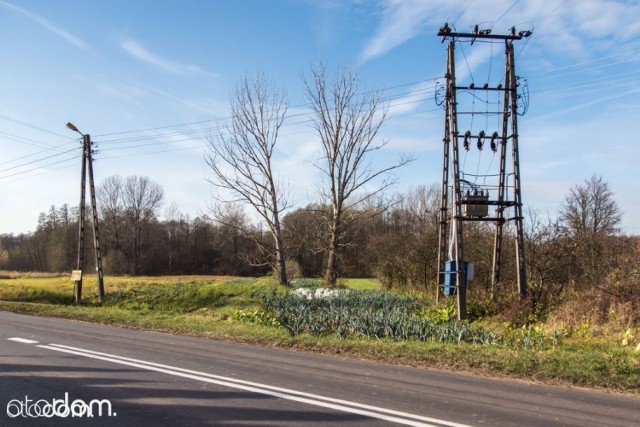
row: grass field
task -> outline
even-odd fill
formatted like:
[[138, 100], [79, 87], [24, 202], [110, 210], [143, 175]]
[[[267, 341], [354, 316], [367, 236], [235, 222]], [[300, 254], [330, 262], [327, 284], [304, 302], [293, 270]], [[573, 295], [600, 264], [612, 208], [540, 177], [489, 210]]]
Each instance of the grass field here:
[[[107, 299], [98, 304], [95, 278], [85, 277], [83, 289], [83, 303], [76, 305], [72, 303], [73, 283], [68, 276], [24, 275], [0, 272], [0, 310], [36, 315], [67, 318], [151, 330], [299, 349], [415, 366], [431, 367], [534, 380], [542, 382], [600, 388], [640, 394], [640, 352], [632, 346], [622, 344], [620, 337], [592, 336], [584, 331], [563, 331], [561, 337], [544, 330], [543, 326], [518, 329], [488, 321], [482, 322], [483, 328], [493, 329], [497, 335], [504, 337], [499, 344], [483, 345], [467, 343], [447, 344], [442, 342], [382, 339], [370, 339], [354, 336], [342, 339], [335, 335], [316, 336], [305, 333], [293, 335], [264, 311], [264, 303], [259, 294], [274, 289], [270, 278], [252, 278], [195, 276], [173, 277], [106, 277], [105, 284]], [[347, 279], [342, 282], [348, 289], [377, 290], [381, 286], [373, 279]], [[523, 345], [527, 339], [544, 343], [540, 345]]]

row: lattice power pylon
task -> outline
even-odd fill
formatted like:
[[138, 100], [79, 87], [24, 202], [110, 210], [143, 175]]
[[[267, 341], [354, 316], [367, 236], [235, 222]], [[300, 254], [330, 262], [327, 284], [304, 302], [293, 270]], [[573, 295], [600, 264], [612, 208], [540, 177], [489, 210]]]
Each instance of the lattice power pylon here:
[[[458, 319], [466, 319], [466, 306], [467, 286], [473, 275], [473, 264], [464, 259], [463, 224], [468, 221], [487, 221], [495, 224], [492, 282], [493, 290], [500, 280], [505, 223], [512, 221], [515, 225], [516, 264], [518, 290], [521, 298], [526, 297], [527, 291], [523, 234], [522, 196], [518, 142], [518, 106], [528, 101], [519, 95], [520, 82], [515, 72], [514, 41], [531, 35], [531, 31], [520, 31], [517, 35], [514, 27], [509, 34], [501, 35], [491, 34], [491, 30], [479, 30], [477, 25], [472, 33], [457, 33], [445, 24], [437, 35], [449, 41], [447, 51], [446, 85], [444, 91], [445, 127], [444, 131], [442, 180], [439, 221], [438, 286], [437, 299], [441, 292], [448, 296], [457, 295]], [[456, 80], [455, 50], [457, 42], [466, 41], [471, 45], [476, 41], [505, 44], [505, 67], [499, 83], [491, 83], [458, 85]], [[476, 173], [467, 173], [464, 169], [467, 154], [476, 148], [480, 157], [487, 143], [494, 157], [498, 155], [497, 173], [489, 173], [494, 164], [493, 157], [485, 173], [480, 173], [481, 161], [479, 156]], [[477, 131], [473, 127], [475, 116], [485, 117], [484, 127]], [[459, 116], [470, 117], [470, 124], [460, 132], [459, 127]], [[486, 111], [475, 111], [476, 102], [483, 102]], [[497, 118], [494, 129], [489, 129], [489, 117]], [[461, 167], [461, 144], [466, 158]], [[466, 103], [459, 101], [462, 95], [472, 100]], [[495, 207], [495, 211], [490, 213], [489, 206]], [[490, 102], [490, 97], [495, 97], [495, 102]], [[468, 109], [459, 112], [459, 107]], [[511, 156], [507, 155], [511, 146]]]

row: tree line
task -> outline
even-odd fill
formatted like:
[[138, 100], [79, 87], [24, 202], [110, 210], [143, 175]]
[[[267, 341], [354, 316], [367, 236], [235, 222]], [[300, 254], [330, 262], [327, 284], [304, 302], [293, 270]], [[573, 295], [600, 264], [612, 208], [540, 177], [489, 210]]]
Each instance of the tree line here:
[[[97, 186], [100, 239], [104, 273], [119, 275], [180, 275], [203, 274], [238, 275], [263, 275], [271, 272], [269, 260], [271, 254], [263, 248], [270, 247], [271, 233], [257, 222], [251, 220], [239, 204], [224, 203], [211, 210], [211, 214], [193, 217], [181, 213], [175, 203], [163, 209], [164, 192], [161, 186], [147, 177], [131, 176], [109, 176]], [[433, 234], [437, 231], [434, 211], [437, 201], [436, 186], [415, 188], [390, 210], [384, 211], [385, 201], [373, 201], [344, 219], [342, 236], [336, 252], [337, 276], [370, 277], [386, 270], [384, 265], [391, 265], [393, 260], [382, 262], [390, 248], [385, 242], [403, 230], [419, 233]], [[63, 204], [40, 214], [35, 232], [27, 234], [0, 234], [0, 270], [67, 272], [75, 269], [77, 254], [79, 208]], [[330, 229], [325, 226], [332, 213], [330, 206], [312, 204], [283, 215], [282, 226], [287, 268], [291, 278], [322, 277], [328, 261]], [[85, 218], [85, 270], [91, 271], [95, 268], [90, 218]], [[388, 273], [389, 284], [419, 284], [417, 277], [398, 267], [399, 273]], [[407, 243], [418, 246], [429, 243], [427, 239]], [[428, 211], [428, 220], [422, 217]]]
[[[252, 221], [238, 205], [226, 204], [215, 211], [215, 215], [190, 218], [173, 205], [160, 212], [164, 199], [163, 189], [148, 178], [135, 176], [126, 177], [112, 176], [104, 180], [97, 188], [104, 270], [106, 275], [201, 275], [264, 275], [272, 272], [268, 259], [270, 255], [256, 244], [270, 245], [271, 233]], [[626, 236], [618, 229], [622, 214], [607, 183], [601, 178], [593, 176], [571, 189], [554, 219], [529, 208], [525, 222], [525, 239], [529, 289], [532, 306], [551, 307], [567, 292], [596, 288], [616, 299], [638, 303], [640, 275], [640, 242], [636, 236]], [[399, 202], [384, 210], [385, 200], [373, 199], [345, 218], [336, 260], [338, 277], [376, 277], [387, 287], [436, 293], [439, 189], [436, 184], [429, 186], [419, 186], [396, 196]], [[0, 235], [0, 270], [68, 272], [75, 268], [78, 226], [78, 210], [65, 204], [40, 214], [36, 231], [30, 234]], [[281, 220], [288, 277], [292, 280], [303, 277], [323, 277], [329, 259], [331, 231], [325, 224], [332, 214], [331, 206], [309, 205], [286, 213]], [[476, 265], [475, 279], [469, 287], [474, 299], [500, 299], [502, 295], [512, 294], [511, 284], [515, 282], [515, 257], [513, 245], [506, 245], [504, 276], [500, 289], [491, 289], [492, 248], [494, 231], [490, 224], [473, 223], [465, 228], [466, 258]], [[93, 263], [91, 239], [86, 238], [86, 271], [92, 271]]]
[[[106, 179], [98, 187], [99, 218], [105, 275], [264, 275], [273, 272], [264, 249], [270, 245], [271, 233], [252, 221], [238, 204], [223, 204], [210, 216], [188, 217], [173, 204], [159, 213], [165, 198], [162, 188], [148, 178], [133, 176], [125, 178], [114, 176]], [[554, 218], [528, 208], [525, 220], [525, 243], [530, 300], [526, 301], [530, 309], [548, 312], [569, 294], [594, 292], [608, 301], [630, 304], [636, 314], [640, 308], [640, 238], [619, 233], [622, 214], [607, 183], [601, 178], [593, 176], [570, 190]], [[438, 229], [439, 185], [417, 187], [395, 197], [399, 202], [389, 208], [382, 199], [372, 199], [345, 218], [336, 262], [338, 277], [376, 277], [388, 288], [436, 293]], [[29, 234], [0, 234], [0, 270], [68, 272], [75, 268], [78, 233], [78, 210], [65, 204], [40, 214], [36, 231]], [[328, 260], [330, 232], [326, 225], [333, 212], [329, 205], [310, 205], [286, 213], [281, 220], [288, 278], [292, 280], [304, 277], [324, 277]], [[505, 245], [504, 276], [499, 289], [492, 289], [491, 273], [494, 230], [489, 223], [473, 223], [465, 228], [466, 258], [475, 264], [475, 278], [469, 287], [470, 301], [483, 301], [494, 307], [513, 302], [515, 277], [514, 245]], [[85, 249], [86, 271], [94, 269], [92, 240], [88, 237]]]

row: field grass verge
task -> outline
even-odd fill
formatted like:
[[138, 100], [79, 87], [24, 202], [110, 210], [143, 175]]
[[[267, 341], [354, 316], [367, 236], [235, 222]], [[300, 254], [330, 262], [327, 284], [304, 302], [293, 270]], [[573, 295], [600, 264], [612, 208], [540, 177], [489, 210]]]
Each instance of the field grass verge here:
[[[17, 276], [0, 278], [0, 310], [43, 316], [65, 318], [135, 328], [325, 353], [397, 364], [444, 369], [531, 380], [548, 383], [581, 386], [640, 394], [640, 353], [631, 346], [622, 346], [618, 337], [592, 337], [570, 333], [556, 344], [528, 347], [508, 343], [485, 345], [466, 343], [446, 343], [351, 337], [342, 339], [335, 335], [314, 336], [307, 333], [292, 335], [266, 312], [259, 294], [273, 289], [269, 278], [254, 279], [231, 277], [191, 276], [181, 277], [110, 277], [105, 280], [107, 295], [106, 302], [98, 303], [95, 294], [95, 279], [87, 278], [84, 282], [84, 302], [78, 305], [72, 303], [73, 284], [68, 277], [23, 277]], [[376, 282], [356, 280], [351, 283], [347, 279], [344, 286], [362, 289], [376, 289]], [[531, 331], [517, 331], [520, 338]], [[501, 330], [496, 326], [496, 334], [506, 334]]]

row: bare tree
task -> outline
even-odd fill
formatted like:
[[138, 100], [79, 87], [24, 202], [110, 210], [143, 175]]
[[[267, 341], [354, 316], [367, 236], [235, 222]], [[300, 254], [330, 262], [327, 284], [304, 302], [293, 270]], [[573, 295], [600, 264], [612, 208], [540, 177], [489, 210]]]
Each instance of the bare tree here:
[[[270, 254], [266, 257], [267, 263], [274, 269], [278, 284], [287, 284], [286, 263], [284, 240], [281, 224], [281, 217], [284, 211], [289, 208], [288, 193], [277, 179], [273, 162], [275, 149], [279, 139], [279, 131], [284, 121], [288, 106], [287, 94], [265, 78], [264, 73], [258, 72], [252, 77], [246, 76], [240, 80], [230, 98], [230, 106], [232, 117], [231, 124], [217, 133], [209, 137], [209, 151], [205, 158], [212, 171], [212, 177], [210, 181], [222, 191], [217, 198], [224, 202], [241, 202], [252, 207], [259, 216], [266, 224], [272, 237], [272, 245], [266, 248]], [[255, 243], [265, 250], [264, 242], [256, 238]]]
[[112, 243], [114, 251], [121, 251], [122, 237], [121, 224], [124, 211], [123, 200], [123, 193], [124, 183], [122, 178], [118, 175], [108, 177], [98, 186], [96, 194], [99, 204], [103, 225], [105, 249], [108, 249], [108, 245]]
[[138, 274], [141, 249], [142, 233], [144, 226], [149, 223], [151, 219], [155, 218], [157, 211], [161, 205], [164, 197], [164, 191], [160, 185], [152, 181], [147, 177], [130, 176], [124, 181], [123, 196], [125, 214], [132, 228], [134, 265], [133, 270], [134, 274]]
[[601, 235], [614, 235], [619, 231], [618, 227], [622, 219], [622, 213], [614, 198], [614, 194], [602, 177], [592, 176], [582, 184], [574, 186], [566, 197], [560, 212], [560, 218], [566, 228], [576, 236]]
[[600, 177], [593, 175], [583, 183], [571, 188], [560, 211], [559, 217], [564, 229], [572, 239], [574, 247], [572, 253], [576, 254], [579, 261], [578, 268], [582, 270], [582, 274], [593, 284], [603, 281], [612, 264], [614, 264], [615, 254], [610, 245], [611, 238], [619, 232], [619, 225], [622, 219], [622, 213], [608, 184]]
[[[321, 141], [322, 155], [316, 166], [324, 176], [321, 193], [331, 207], [331, 212], [327, 223], [329, 236], [325, 279], [330, 286], [335, 286], [338, 275], [337, 255], [348, 223], [348, 217], [355, 212], [355, 207], [396, 183], [397, 179], [392, 175], [392, 171], [407, 164], [414, 159], [405, 157], [390, 165], [377, 168], [371, 164], [371, 155], [389, 142], [377, 138], [380, 129], [387, 117], [388, 109], [383, 104], [380, 91], [369, 91], [361, 92], [359, 75], [349, 66], [345, 66], [336, 71], [330, 80], [325, 64], [313, 65], [310, 79], [304, 78], [307, 97], [312, 109], [314, 127]], [[374, 184], [376, 189], [370, 189]]]
[[166, 238], [166, 249], [168, 264], [168, 269], [169, 275], [173, 275], [174, 249], [175, 244], [179, 242], [178, 238], [180, 233], [180, 227], [183, 217], [180, 211], [178, 203], [173, 201], [164, 209], [164, 220], [163, 224], [164, 238]]

